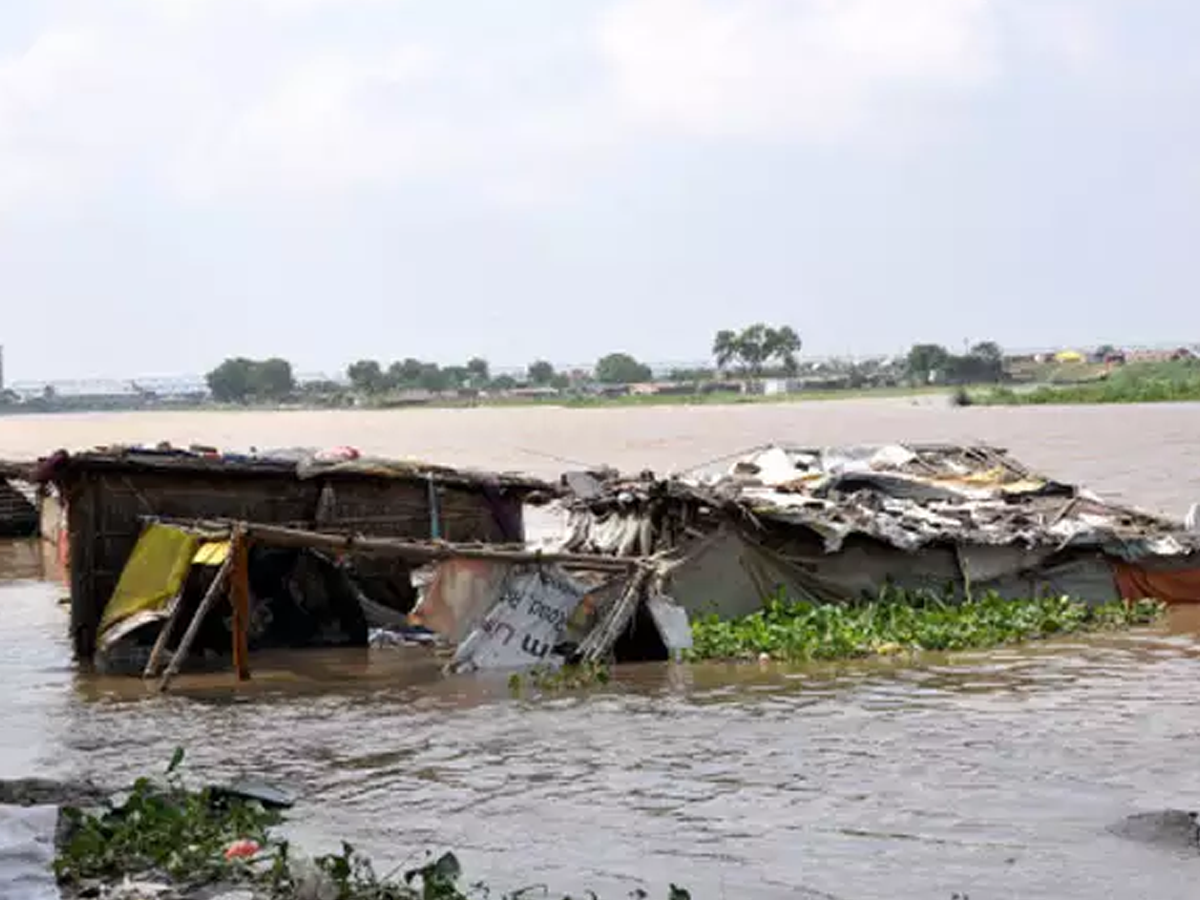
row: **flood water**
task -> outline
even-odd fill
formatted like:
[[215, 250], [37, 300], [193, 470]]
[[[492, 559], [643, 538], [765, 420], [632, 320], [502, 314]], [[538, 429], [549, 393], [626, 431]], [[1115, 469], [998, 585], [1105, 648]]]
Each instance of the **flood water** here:
[[[502, 681], [439, 677], [435, 660], [391, 650], [255, 658], [253, 682], [235, 691], [224, 674], [181, 679], [169, 697], [152, 696], [138, 680], [83, 677], [71, 667], [61, 586], [36, 544], [0, 544], [0, 680], [0, 777], [47, 775], [117, 781], [165, 764], [177, 743], [188, 747], [191, 770], [208, 777], [251, 773], [285, 782], [303, 794], [292, 825], [303, 846], [323, 851], [343, 837], [389, 864], [417, 861], [423, 849], [455, 849], [471, 874], [508, 889], [543, 881], [564, 892], [590, 886], [615, 899], [641, 884], [660, 894], [674, 880], [701, 898], [951, 898], [1193, 898], [1200, 875], [1200, 856], [1129, 843], [1106, 832], [1107, 824], [1138, 810], [1200, 807], [1199, 615], [1184, 613], [1150, 632], [922, 660], [918, 665], [864, 664], [787, 670], [754, 666], [629, 666], [604, 688], [567, 697], [513, 699]], [[806, 444], [890, 441], [984, 440], [1005, 446], [1030, 465], [1136, 504], [1181, 514], [1200, 494], [1200, 406], [985, 410], [892, 400], [765, 406], [568, 411], [547, 409], [325, 413], [155, 414], [0, 418], [0, 456], [16, 457], [107, 442], [195, 441], [232, 447], [353, 444], [368, 452], [555, 474], [574, 461], [677, 470], [774, 439]]]

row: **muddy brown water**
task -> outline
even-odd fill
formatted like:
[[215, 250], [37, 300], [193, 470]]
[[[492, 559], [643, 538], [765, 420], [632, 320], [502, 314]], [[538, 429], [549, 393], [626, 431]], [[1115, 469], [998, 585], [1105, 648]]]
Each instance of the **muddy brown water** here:
[[[165, 764], [175, 744], [188, 746], [191, 771], [209, 778], [250, 772], [287, 783], [303, 794], [291, 827], [304, 847], [324, 851], [344, 837], [389, 864], [417, 861], [423, 849], [455, 848], [471, 873], [508, 889], [543, 881], [565, 891], [594, 885], [606, 897], [622, 897], [639, 884], [660, 892], [673, 880], [700, 897], [944, 898], [1193, 898], [1200, 875], [1200, 858], [1124, 840], [1107, 831], [1110, 823], [1139, 810], [1200, 807], [1199, 615], [1183, 612], [1149, 632], [896, 663], [799, 668], [642, 666], [622, 669], [612, 685], [579, 695], [518, 699], [499, 680], [440, 677], [435, 660], [394, 650], [302, 654], [256, 659], [253, 683], [236, 691], [221, 673], [182, 679], [170, 697], [153, 697], [137, 680], [82, 676], [72, 667], [54, 565], [35, 544], [0, 544], [0, 723], [0, 777], [42, 775], [119, 781]], [[0, 457], [108, 442], [195, 441], [232, 447], [355, 444], [366, 451], [555, 474], [573, 460], [632, 468], [678, 469], [773, 439], [815, 444], [901, 440], [984, 440], [1003, 445], [1035, 467], [1134, 503], [1180, 514], [1200, 495], [1200, 406], [951, 411], [934, 402], [893, 400], [799, 405], [570, 411], [546, 409], [324, 413], [156, 414], [0, 418]]]

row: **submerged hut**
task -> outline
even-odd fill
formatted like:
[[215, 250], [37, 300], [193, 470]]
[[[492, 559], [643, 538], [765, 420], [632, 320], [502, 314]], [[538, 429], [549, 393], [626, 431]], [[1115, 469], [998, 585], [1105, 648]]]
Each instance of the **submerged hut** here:
[[[213, 520], [243, 520], [328, 533], [366, 533], [397, 538], [475, 543], [519, 544], [524, 540], [523, 504], [530, 495], [553, 489], [546, 483], [522, 476], [451, 469], [420, 463], [357, 458], [353, 452], [327, 458], [310, 452], [264, 455], [235, 455], [171, 449], [118, 448], [75, 454], [61, 451], [41, 462], [36, 478], [54, 487], [66, 511], [73, 644], [78, 659], [91, 660], [96, 649], [97, 633], [105, 608], [148, 521], [158, 520], [197, 523]], [[374, 578], [378, 593], [391, 594], [400, 609], [416, 597], [404, 567], [374, 567], [365, 559], [360, 574], [365, 581]]]
[[821, 603], [855, 601], [889, 588], [961, 597], [991, 592], [1006, 597], [1068, 596], [1093, 603], [1154, 598], [1170, 603], [1200, 603], [1200, 534], [1169, 518], [1108, 502], [1085, 489], [1039, 475], [995, 447], [945, 445], [887, 446], [814, 449], [778, 446], [748, 453], [723, 474], [682, 478], [589, 478], [577, 474], [565, 482], [575, 488], [565, 504], [566, 535], [558, 548], [572, 552], [659, 559], [666, 591], [691, 614], [745, 615], [758, 609], [764, 597], [778, 594]]

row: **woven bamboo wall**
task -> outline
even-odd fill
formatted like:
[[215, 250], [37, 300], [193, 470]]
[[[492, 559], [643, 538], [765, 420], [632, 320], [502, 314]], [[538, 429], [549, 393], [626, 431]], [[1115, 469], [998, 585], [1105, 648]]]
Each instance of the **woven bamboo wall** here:
[[[234, 519], [339, 532], [356, 532], [421, 540], [433, 537], [429, 482], [381, 478], [353, 477], [301, 480], [290, 474], [221, 475], [217, 474], [82, 472], [68, 484], [73, 639], [79, 659], [92, 658], [99, 619], [148, 516], [182, 519]], [[465, 542], [501, 542], [505, 537], [495, 511], [484, 494], [466, 487], [434, 486], [441, 539]], [[520, 526], [520, 502], [509, 497], [501, 501], [504, 512]]]

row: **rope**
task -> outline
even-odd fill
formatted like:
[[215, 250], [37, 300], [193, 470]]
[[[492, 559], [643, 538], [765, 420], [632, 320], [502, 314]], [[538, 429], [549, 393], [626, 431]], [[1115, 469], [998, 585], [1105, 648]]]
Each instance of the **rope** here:
[[741, 458], [767, 450], [774, 446], [774, 444], [769, 443], [737, 451], [692, 466], [675, 473], [678, 475], [685, 475], [690, 474], [701, 468], [705, 468], [709, 466]]

